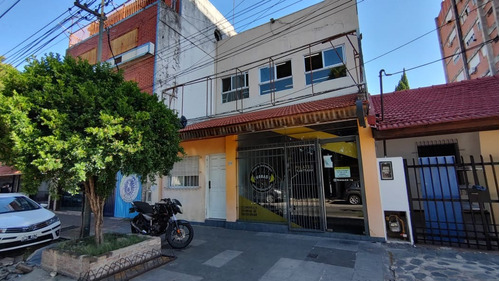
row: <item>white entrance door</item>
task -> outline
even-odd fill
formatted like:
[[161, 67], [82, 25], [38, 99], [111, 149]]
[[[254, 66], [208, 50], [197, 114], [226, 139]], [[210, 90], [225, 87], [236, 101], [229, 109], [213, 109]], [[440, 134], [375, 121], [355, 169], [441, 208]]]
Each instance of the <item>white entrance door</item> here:
[[207, 185], [208, 193], [208, 204], [207, 209], [208, 218], [219, 219], [226, 219], [226, 175], [225, 154], [216, 154], [207, 156], [209, 160], [205, 162], [208, 164], [208, 181]]

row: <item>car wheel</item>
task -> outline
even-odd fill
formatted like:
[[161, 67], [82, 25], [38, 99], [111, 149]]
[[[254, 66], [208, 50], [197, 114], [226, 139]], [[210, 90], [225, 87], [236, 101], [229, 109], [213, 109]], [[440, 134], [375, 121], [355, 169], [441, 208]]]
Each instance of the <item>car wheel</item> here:
[[361, 204], [361, 200], [360, 196], [359, 196], [355, 194], [352, 194], [348, 196], [348, 202], [352, 205], [356, 205]]

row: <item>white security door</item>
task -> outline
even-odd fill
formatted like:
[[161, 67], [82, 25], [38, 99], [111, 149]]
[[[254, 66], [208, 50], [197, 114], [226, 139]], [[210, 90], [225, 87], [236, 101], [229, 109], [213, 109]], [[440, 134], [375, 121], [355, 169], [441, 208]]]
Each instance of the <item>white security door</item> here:
[[208, 181], [207, 185], [208, 193], [208, 204], [207, 209], [208, 218], [219, 219], [226, 219], [226, 175], [225, 154], [216, 154], [207, 156], [209, 160], [205, 162], [208, 164]]

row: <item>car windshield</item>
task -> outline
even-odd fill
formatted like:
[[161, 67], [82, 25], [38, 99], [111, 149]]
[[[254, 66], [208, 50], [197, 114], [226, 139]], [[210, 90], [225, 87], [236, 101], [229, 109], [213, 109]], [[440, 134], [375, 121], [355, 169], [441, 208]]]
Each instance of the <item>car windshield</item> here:
[[26, 211], [38, 209], [41, 207], [36, 203], [30, 199], [22, 196], [11, 196], [13, 197], [8, 197], [0, 198], [0, 213], [6, 213], [13, 212]]

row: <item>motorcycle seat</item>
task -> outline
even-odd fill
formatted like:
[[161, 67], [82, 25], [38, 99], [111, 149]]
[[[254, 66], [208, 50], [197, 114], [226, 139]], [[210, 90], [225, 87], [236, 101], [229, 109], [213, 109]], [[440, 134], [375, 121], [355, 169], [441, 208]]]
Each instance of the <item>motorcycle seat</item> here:
[[140, 212], [144, 214], [153, 214], [154, 211], [151, 205], [145, 202], [139, 201], [134, 201], [134, 204], [138, 210]]

